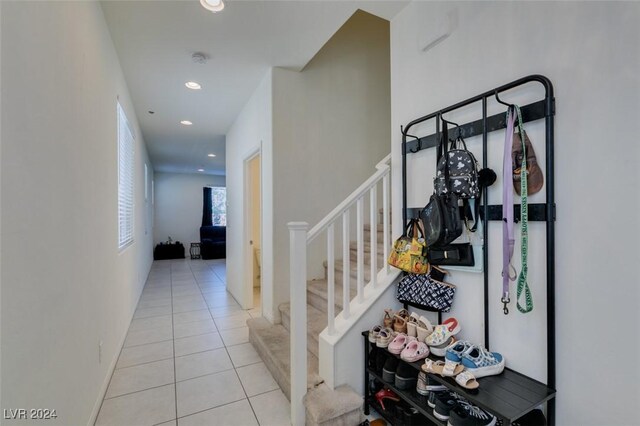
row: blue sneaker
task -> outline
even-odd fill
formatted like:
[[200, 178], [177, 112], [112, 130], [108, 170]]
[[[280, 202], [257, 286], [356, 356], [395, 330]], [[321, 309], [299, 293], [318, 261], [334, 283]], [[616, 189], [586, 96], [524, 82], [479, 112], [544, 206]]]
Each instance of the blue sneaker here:
[[484, 348], [479, 346], [474, 346], [462, 355], [462, 365], [477, 378], [500, 374], [504, 370], [505, 364], [504, 356], [496, 352], [490, 352]]
[[455, 363], [460, 363], [462, 358], [463, 354], [475, 346], [471, 342], [462, 340], [463, 341], [458, 341], [453, 343], [453, 344], [446, 348], [445, 359], [451, 361]]

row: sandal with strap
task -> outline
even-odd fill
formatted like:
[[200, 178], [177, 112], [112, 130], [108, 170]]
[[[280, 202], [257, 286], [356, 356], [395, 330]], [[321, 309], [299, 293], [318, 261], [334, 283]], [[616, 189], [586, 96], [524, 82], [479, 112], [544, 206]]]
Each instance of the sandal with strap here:
[[447, 359], [444, 364], [441, 375], [447, 377], [453, 377], [459, 374], [464, 370], [464, 366], [460, 364]]
[[385, 313], [383, 319], [383, 324], [385, 328], [391, 328], [393, 323], [393, 310], [391, 309], [385, 309]]
[[453, 336], [460, 332], [461, 328], [458, 322], [455, 318], [449, 318], [441, 324], [435, 327], [432, 333], [425, 339], [425, 343], [426, 343], [430, 346], [439, 346], [450, 340], [448, 339]]
[[394, 331], [398, 333], [402, 333], [406, 334], [407, 332], [407, 322], [405, 318], [397, 314], [394, 316], [393, 329]]
[[469, 371], [465, 370], [456, 376], [455, 380], [458, 384], [464, 388], [469, 389], [476, 389], [480, 386], [474, 375]]
[[445, 363], [442, 361], [434, 361], [430, 359], [426, 359], [424, 364], [421, 367], [422, 370], [427, 373], [442, 375], [442, 371]]

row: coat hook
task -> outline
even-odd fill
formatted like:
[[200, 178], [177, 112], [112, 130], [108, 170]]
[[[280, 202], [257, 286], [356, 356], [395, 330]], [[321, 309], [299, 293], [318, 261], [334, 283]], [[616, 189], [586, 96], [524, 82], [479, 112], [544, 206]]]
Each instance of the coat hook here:
[[502, 104], [510, 108], [514, 107], [513, 106], [513, 104], [510, 104], [503, 101], [499, 98], [498, 92], [496, 89], [494, 92], [494, 95], [498, 103]]

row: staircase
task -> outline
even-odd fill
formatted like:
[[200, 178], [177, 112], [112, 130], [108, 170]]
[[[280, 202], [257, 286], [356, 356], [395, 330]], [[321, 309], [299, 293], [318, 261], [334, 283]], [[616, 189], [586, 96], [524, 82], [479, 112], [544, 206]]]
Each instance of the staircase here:
[[[384, 265], [385, 248], [390, 226], [383, 226], [382, 218], [386, 217], [389, 224], [389, 209], [378, 209], [374, 192], [378, 181], [385, 179], [384, 201], [388, 203], [388, 183], [389, 169], [387, 157], [383, 167], [362, 186], [317, 226], [308, 234], [314, 236], [324, 229], [329, 229], [330, 239], [327, 240], [328, 260], [324, 262], [325, 275], [323, 279], [306, 280], [306, 291], [301, 294], [299, 286], [293, 287], [291, 300], [306, 301], [306, 336], [298, 334], [294, 341], [299, 342], [306, 340], [306, 369], [292, 361], [291, 335], [296, 333], [292, 329], [292, 307], [290, 302], [280, 304], [281, 324], [272, 324], [264, 318], [248, 319], [249, 339], [286, 396], [292, 403], [292, 423], [296, 426], [304, 422], [308, 425], [356, 425], [363, 421], [362, 397], [346, 385], [331, 389], [318, 374], [319, 368], [319, 336], [327, 327], [335, 333], [334, 318], [339, 316], [349, 318], [348, 310], [344, 311], [345, 302], [349, 305], [358, 295], [358, 288], [362, 289], [362, 284], [371, 282], [372, 268], [379, 272], [379, 265]], [[342, 258], [333, 260], [333, 224], [340, 215], [348, 223], [348, 208], [358, 201], [358, 229], [356, 241], [349, 241], [348, 226], [343, 238]], [[371, 219], [378, 224], [375, 228], [375, 239], [371, 235], [372, 225], [363, 223], [362, 197], [370, 191]], [[292, 364], [294, 373], [298, 385], [304, 386], [299, 370], [306, 370], [306, 389], [292, 387], [291, 378]], [[348, 263], [349, 288], [348, 295], [343, 292], [344, 264]], [[304, 248], [313, 238], [307, 239], [305, 230]], [[304, 407], [296, 406], [306, 392], [303, 401]], [[372, 254], [372, 240], [375, 245], [375, 258]], [[292, 288], [294, 284], [294, 272], [292, 268]], [[358, 247], [362, 249], [359, 260]], [[292, 398], [292, 394], [297, 392], [297, 397]], [[298, 266], [299, 261], [291, 261]], [[292, 247], [292, 253], [298, 251]], [[300, 309], [296, 304], [293, 308]]]

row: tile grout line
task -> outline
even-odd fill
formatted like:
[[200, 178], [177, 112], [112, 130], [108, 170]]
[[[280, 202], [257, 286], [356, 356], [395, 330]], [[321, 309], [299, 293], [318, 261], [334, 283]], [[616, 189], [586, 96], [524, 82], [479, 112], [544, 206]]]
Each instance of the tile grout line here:
[[177, 374], [176, 369], [175, 340], [173, 308], [173, 268], [171, 263], [170, 265], [170, 278], [171, 284], [170, 288], [171, 300], [171, 307], [172, 329], [172, 337], [173, 355], [174, 377], [174, 397], [175, 419], [175, 424], [177, 425], [178, 412], [177, 403]]
[[[259, 421], [250, 400], [248, 395], [245, 389], [241, 379], [238, 373], [235, 365], [224, 341], [221, 336], [221, 339], [225, 350], [230, 360], [233, 367], [234, 372], [242, 389], [248, 403], [251, 408], [253, 414], [257, 424], [259, 425]], [[214, 319], [214, 324], [219, 333], [220, 331], [217, 325]], [[213, 320], [213, 315], [211, 314], [211, 310], [207, 304], [210, 314]], [[192, 267], [189, 265], [190, 269]]]
[[[106, 395], [109, 389], [114, 375], [117, 370], [117, 365], [124, 349], [124, 341], [122, 346], [118, 355], [114, 369], [109, 379], [109, 382], [104, 395], [101, 403], [98, 412], [94, 421], [94, 426], [95, 426], [100, 416], [101, 411], [104, 404], [105, 400], [107, 400]], [[135, 310], [128, 328], [127, 329], [127, 336], [131, 325], [135, 318], [135, 312], [138, 308], [140, 301], [138, 301]], [[146, 281], [142, 291], [145, 291], [144, 290], [147, 285], [148, 281], [148, 276]], [[126, 341], [126, 335], [125, 338]], [[175, 360], [174, 363], [175, 365]]]

